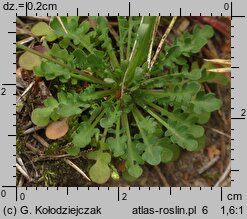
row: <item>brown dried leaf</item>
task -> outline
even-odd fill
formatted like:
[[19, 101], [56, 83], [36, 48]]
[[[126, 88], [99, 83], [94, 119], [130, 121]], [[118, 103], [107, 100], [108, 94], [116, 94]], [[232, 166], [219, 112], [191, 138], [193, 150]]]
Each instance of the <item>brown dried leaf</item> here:
[[46, 133], [45, 131], [47, 138], [48, 138], [52, 140], [54, 140], [62, 137], [68, 132], [69, 128], [67, 118], [65, 118], [65, 119], [58, 121], [53, 122], [48, 125], [46, 129]]

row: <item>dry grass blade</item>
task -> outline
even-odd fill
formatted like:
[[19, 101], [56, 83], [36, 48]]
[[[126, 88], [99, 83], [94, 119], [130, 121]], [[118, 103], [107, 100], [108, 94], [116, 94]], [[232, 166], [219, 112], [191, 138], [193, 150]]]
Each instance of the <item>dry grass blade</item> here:
[[43, 129], [43, 127], [35, 126], [36, 127], [32, 127], [28, 129], [23, 132], [23, 135], [29, 134], [37, 131], [41, 129]]
[[159, 44], [155, 54], [150, 64], [150, 71], [151, 69], [158, 57], [160, 53], [160, 52], [164, 45], [166, 41], [167, 36], [168, 36], [172, 29], [177, 19], [177, 16], [174, 16], [172, 19], [172, 20], [169, 25], [164, 34], [162, 37], [162, 38]]
[[170, 187], [170, 186], [166, 178], [162, 173], [159, 167], [157, 166], [154, 167], [155, 170], [158, 174], [164, 186], [169, 187]]
[[34, 146], [27, 142], [26, 143], [26, 147], [34, 153], [35, 154], [40, 155], [43, 153], [38, 149], [34, 147]]
[[225, 180], [229, 174], [231, 170], [231, 163], [229, 163], [223, 174], [221, 176], [214, 186], [215, 187], [219, 187]]
[[158, 28], [160, 21], [161, 17], [159, 17], [161, 16], [157, 17], [155, 27], [153, 31], [152, 38], [150, 45], [148, 56], [147, 62], [148, 64], [148, 69], [150, 69], [151, 65], [151, 60], [153, 45], [155, 37], [157, 33]]
[[66, 34], [68, 34], [68, 32], [65, 27], [60, 17], [58, 16], [56, 16], [56, 17], [63, 29]]
[[207, 70], [208, 72], [221, 73], [227, 73], [231, 72], [231, 68], [218, 68], [214, 69], [211, 69]]
[[18, 105], [18, 103], [21, 99], [21, 98], [27, 94], [33, 86], [35, 83], [35, 81], [33, 81], [33, 82], [29, 84], [29, 85], [26, 89], [21, 95], [20, 98], [19, 96], [16, 102]]
[[221, 131], [214, 128], [209, 127], [205, 127], [208, 128], [217, 133], [227, 137], [230, 139], [231, 139], [231, 136]]
[[32, 180], [25, 170], [17, 163], [16, 162], [16, 167], [19, 172], [29, 181], [33, 181]]
[[28, 37], [17, 42], [23, 45], [24, 44], [30, 42], [35, 39], [33, 36], [29, 37]]
[[43, 146], [46, 148], [50, 147], [49, 146], [49, 144], [43, 139], [45, 138], [43, 138], [37, 134], [35, 132], [32, 136]]
[[225, 65], [230, 66], [231, 64], [231, 60], [221, 59], [203, 59], [207, 62], [208, 62], [216, 64]]
[[198, 174], [202, 174], [214, 165], [220, 158], [220, 156], [217, 156], [215, 157], [211, 160], [204, 166], [198, 170]]
[[89, 181], [91, 181], [89, 177], [76, 165], [71, 161], [70, 160], [65, 158], [64, 161], [78, 172], [86, 179]]

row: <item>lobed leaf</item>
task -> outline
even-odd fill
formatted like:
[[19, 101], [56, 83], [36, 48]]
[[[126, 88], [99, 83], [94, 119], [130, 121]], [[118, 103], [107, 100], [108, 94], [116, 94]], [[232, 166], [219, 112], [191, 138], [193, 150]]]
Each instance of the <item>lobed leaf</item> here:
[[192, 102], [194, 106], [194, 112], [199, 114], [201, 113], [208, 112], [212, 112], [219, 109], [222, 105], [222, 101], [214, 97], [216, 96], [212, 93], [210, 93], [206, 94], [206, 93], [202, 91], [200, 92], [199, 92], [195, 100], [192, 101]]
[[83, 148], [90, 144], [92, 138], [98, 131], [99, 130], [93, 127], [87, 122], [86, 121], [81, 123], [80, 124], [77, 130], [72, 136], [73, 140], [72, 142], [74, 145], [74, 147]]

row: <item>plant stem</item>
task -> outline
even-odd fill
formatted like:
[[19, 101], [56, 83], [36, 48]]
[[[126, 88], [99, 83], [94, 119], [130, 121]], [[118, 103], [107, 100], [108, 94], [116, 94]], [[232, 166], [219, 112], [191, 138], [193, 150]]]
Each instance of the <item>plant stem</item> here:
[[155, 90], [151, 90], [141, 89], [140, 91], [145, 94], [155, 96], [153, 97], [159, 98], [168, 97], [172, 94], [171, 93], [162, 91]]
[[119, 64], [114, 51], [112, 46], [109, 42], [109, 44], [107, 44], [107, 49], [106, 47], [107, 51], [107, 52], [110, 58], [112, 64], [114, 68], [116, 68], [120, 65]]
[[173, 130], [168, 123], [167, 123], [158, 115], [151, 110], [146, 106], [140, 106], [146, 111], [159, 122], [168, 129], [172, 129]]
[[140, 130], [141, 135], [143, 139], [143, 140], [145, 143], [149, 141], [148, 140], [146, 137], [146, 134], [143, 129], [143, 127], [142, 129], [139, 123], [141, 119], [142, 120], [144, 118], [140, 112], [135, 106], [132, 111], [132, 113], [133, 115], [139, 130]]
[[105, 83], [105, 82], [99, 79], [94, 77], [94, 76], [87, 74], [79, 70], [71, 68], [71, 67], [64, 63], [47, 55], [47, 54], [42, 53], [27, 47], [19, 43], [16, 43], [17, 48], [18, 48], [31, 53], [48, 60], [53, 62], [76, 73], [78, 74], [75, 74], [71, 73], [71, 76], [79, 80], [95, 83], [101, 84], [105, 86], [110, 87], [109, 84]]
[[102, 111], [103, 107], [99, 107], [96, 109], [95, 110], [92, 114], [88, 121], [89, 121], [90, 125], [100, 113]]
[[92, 124], [91, 127], [94, 128], [99, 122], [104, 115], [105, 114], [105, 110], [103, 109], [101, 113], [100, 113]]
[[104, 150], [104, 145], [106, 138], [108, 130], [108, 128], [105, 128], [102, 136], [100, 142], [100, 150], [104, 151], [102, 150]]
[[140, 130], [141, 135], [143, 139], [144, 144], [145, 143], [147, 147], [146, 147], [145, 151], [149, 151], [152, 155], [152, 150], [151, 152], [150, 147], [152, 144], [151, 145], [150, 141], [147, 136], [147, 134], [144, 129], [140, 126], [140, 120], [144, 119], [144, 118], [140, 111], [135, 107], [134, 107], [132, 111], [133, 115], [139, 130]]
[[127, 114], [125, 113], [123, 113], [122, 116], [122, 124], [126, 131], [127, 138], [128, 150], [131, 151], [132, 144], [130, 130], [128, 120]]
[[155, 104], [151, 103], [147, 103], [148, 105], [161, 113], [166, 116], [170, 118], [173, 117], [173, 114], [171, 113], [167, 110]]
[[119, 139], [120, 137], [120, 116], [116, 124], [116, 139]]
[[172, 74], [168, 74], [152, 78], [146, 80], [141, 84], [145, 85], [154, 81], [163, 79], [169, 77], [175, 77], [179, 76], [177, 77], [183, 76], [187, 76], [183, 73], [174, 73]]

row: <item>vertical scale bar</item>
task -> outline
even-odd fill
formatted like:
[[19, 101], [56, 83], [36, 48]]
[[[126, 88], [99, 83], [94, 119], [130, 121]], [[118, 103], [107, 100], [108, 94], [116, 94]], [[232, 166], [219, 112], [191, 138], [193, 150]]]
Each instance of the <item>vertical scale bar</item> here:
[[231, 21], [232, 19], [233, 9], [233, 5], [231, 1], [230, 5], [230, 9], [231, 15], [230, 13], [231, 17]]
[[131, 3], [129, 1], [129, 16], [131, 16]]

